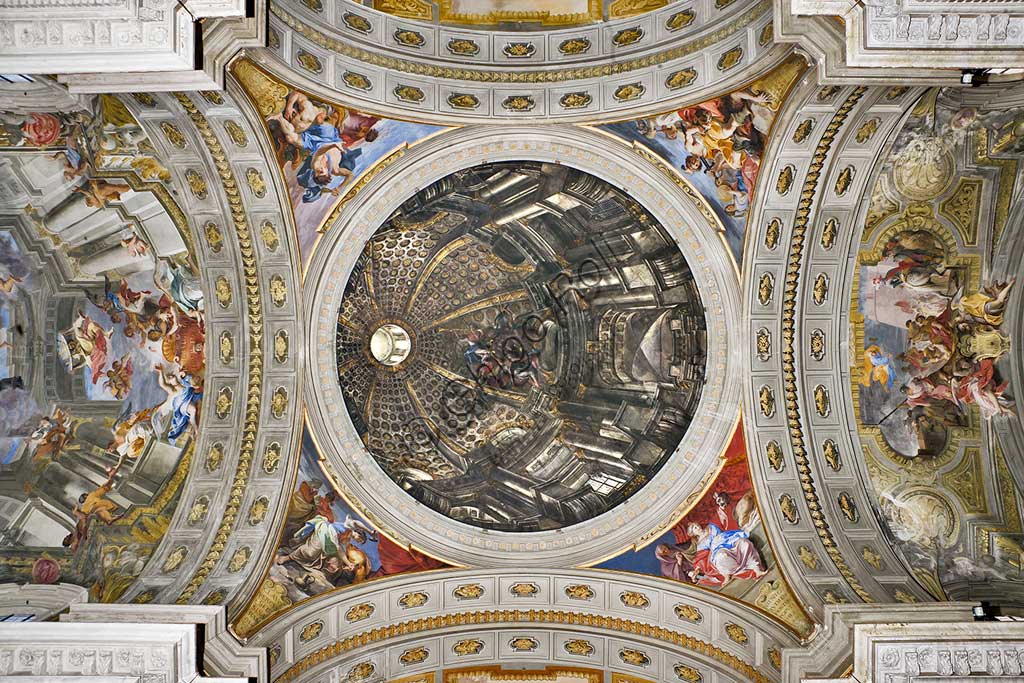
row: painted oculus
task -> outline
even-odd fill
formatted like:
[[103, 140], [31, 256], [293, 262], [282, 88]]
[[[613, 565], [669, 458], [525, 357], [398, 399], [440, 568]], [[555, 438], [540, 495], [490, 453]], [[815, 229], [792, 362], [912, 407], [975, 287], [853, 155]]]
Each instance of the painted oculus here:
[[630, 497], [650, 480], [675, 450], [694, 416], [703, 389], [707, 350], [704, 309], [688, 264], [662, 226], [623, 191], [598, 178], [566, 166], [535, 162], [507, 162], [477, 166], [445, 177], [407, 200], [368, 241], [347, 283], [338, 318], [336, 341], [338, 378], [351, 419], [372, 457], [395, 482], [425, 505], [457, 521], [493, 530], [525, 532], [562, 528], [595, 517]]

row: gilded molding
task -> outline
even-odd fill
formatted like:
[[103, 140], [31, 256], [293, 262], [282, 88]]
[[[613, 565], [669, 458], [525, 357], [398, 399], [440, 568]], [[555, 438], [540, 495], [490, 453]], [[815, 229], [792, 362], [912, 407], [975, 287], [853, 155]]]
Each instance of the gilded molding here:
[[225, 550], [233, 526], [239, 514], [242, 499], [248, 480], [255, 445], [260, 413], [263, 366], [262, 342], [263, 330], [263, 307], [257, 273], [256, 253], [246, 212], [238, 190], [239, 185], [225, 152], [206, 118], [187, 95], [175, 92], [175, 97], [188, 115], [207, 148], [217, 170], [231, 213], [239, 246], [246, 297], [249, 337], [248, 376], [240, 454], [232, 483], [228, 503], [222, 515], [220, 525], [198, 570], [189, 580], [175, 602], [184, 604], [193, 598], [215, 567]]
[[629, 59], [622, 62], [594, 67], [577, 67], [552, 70], [530, 70], [500, 71], [478, 70], [425, 64], [399, 58], [387, 57], [327, 35], [303, 23], [271, 1], [270, 12], [289, 28], [316, 45], [340, 55], [382, 68], [416, 75], [480, 83], [548, 83], [606, 77], [660, 65], [701, 51], [743, 30], [771, 10], [770, 3], [758, 4], [742, 15], [727, 23], [724, 27], [690, 42], [646, 56]]
[[[449, 614], [438, 617], [426, 617], [378, 628], [347, 637], [306, 655], [294, 663], [279, 676], [274, 679], [274, 683], [287, 683], [313, 667], [366, 646], [397, 637], [454, 627], [473, 625], [520, 623], [564, 624], [613, 631], [656, 640], [684, 649], [722, 664], [752, 683], [770, 683], [771, 679], [761, 673], [757, 667], [709, 642], [668, 629], [627, 619], [553, 610], [488, 610]], [[589, 643], [579, 641], [579, 648], [584, 651]]]
[[868, 89], [862, 86], [855, 89], [835, 112], [814, 149], [811, 163], [805, 177], [793, 226], [790, 256], [787, 263], [784, 289], [781, 333], [782, 343], [783, 392], [793, 454], [806, 504], [814, 527], [828, 555], [849, 586], [865, 603], [874, 601], [852, 572], [838, 547], [827, 522], [816, 490], [800, 416], [795, 345], [797, 308], [799, 304], [799, 280], [810, 215], [824, 164], [842, 126], [855, 106]]

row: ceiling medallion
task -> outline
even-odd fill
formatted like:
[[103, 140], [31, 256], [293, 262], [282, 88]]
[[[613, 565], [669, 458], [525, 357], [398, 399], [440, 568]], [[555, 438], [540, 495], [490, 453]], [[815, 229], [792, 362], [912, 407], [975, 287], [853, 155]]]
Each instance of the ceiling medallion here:
[[504, 45], [503, 52], [508, 58], [528, 58], [534, 55], [536, 51], [536, 47], [532, 43], [526, 42], [511, 42]]
[[533, 97], [528, 95], [518, 95], [505, 98], [501, 105], [507, 110], [518, 112], [523, 112], [532, 110], [535, 106], [535, 101]]
[[644, 37], [644, 30], [638, 26], [620, 30], [613, 35], [612, 42], [618, 47], [624, 47], [635, 43], [639, 41]]
[[614, 91], [613, 96], [617, 101], [624, 102], [636, 100], [643, 96], [646, 90], [645, 86], [638, 82], [620, 86]]
[[323, 66], [321, 60], [316, 56], [302, 49], [297, 52], [296, 60], [304, 69], [315, 74], [320, 74], [323, 70]]
[[345, 71], [342, 76], [342, 79], [346, 85], [359, 90], [368, 91], [372, 89], [372, 83], [366, 76], [352, 71]]
[[413, 86], [405, 85], [399, 85], [394, 88], [393, 93], [399, 100], [412, 103], [419, 103], [423, 101], [425, 97], [424, 92], [420, 89]]
[[475, 41], [464, 38], [451, 38], [447, 44], [447, 50], [453, 54], [464, 56], [476, 56], [480, 51], [480, 47]]
[[462, 93], [453, 93], [447, 97], [448, 104], [454, 108], [459, 109], [475, 109], [479, 107], [481, 101], [475, 95]]
[[593, 100], [592, 96], [585, 92], [575, 92], [565, 94], [560, 98], [559, 103], [564, 109], [577, 109], [584, 108], [590, 105]]
[[407, 29], [397, 29], [393, 34], [395, 41], [399, 44], [405, 46], [418, 48], [423, 46], [426, 41], [425, 37], [419, 32]]
[[586, 53], [591, 48], [591, 41], [585, 38], [573, 38], [564, 40], [558, 45], [558, 49], [561, 54], [568, 55], [577, 55]]
[[668, 30], [674, 32], [682, 29], [691, 24], [694, 20], [696, 15], [692, 9], [687, 9], [673, 14], [666, 20], [665, 25]]
[[365, 18], [359, 15], [349, 12], [345, 12], [342, 17], [343, 22], [350, 28], [361, 33], [367, 34], [371, 33], [373, 28], [371, 23]]
[[[527, 161], [486, 164], [459, 171], [421, 190], [393, 212], [366, 243], [350, 275], [336, 315], [335, 363], [345, 406], [361, 441], [384, 473], [414, 499], [451, 519], [486, 530], [529, 532], [558, 529], [596, 517], [633, 496], [662, 468], [688, 430], [703, 391], [707, 344], [703, 304], [687, 262], [659, 222], [628, 195], [595, 176], [563, 166]], [[529, 598], [541, 592], [536, 582], [517, 582], [507, 589], [516, 597]], [[620, 598], [629, 606], [646, 607], [647, 596], [629, 591]], [[651, 299], [638, 306], [632, 291], [651, 291]], [[578, 586], [571, 597], [590, 599], [590, 588]]]
[[717, 63], [717, 68], [721, 71], [726, 71], [736, 66], [740, 61], [744, 52], [741, 47], [736, 46], [721, 55]]
[[563, 646], [564, 650], [569, 654], [588, 657], [595, 652], [595, 648], [589, 641], [582, 639], [572, 639], [566, 641]]
[[672, 73], [665, 79], [665, 86], [671, 90], [679, 89], [691, 85], [696, 79], [698, 74], [696, 70], [692, 68], [687, 68]]

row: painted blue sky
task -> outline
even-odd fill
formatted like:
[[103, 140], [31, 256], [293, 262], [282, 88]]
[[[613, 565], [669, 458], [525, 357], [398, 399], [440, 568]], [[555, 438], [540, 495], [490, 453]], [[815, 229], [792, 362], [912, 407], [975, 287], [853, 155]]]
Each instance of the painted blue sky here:
[[629, 142], [640, 142], [667, 161], [687, 178], [713, 208], [725, 227], [727, 243], [738, 265], [742, 265], [743, 244], [746, 227], [746, 215], [738, 218], [726, 213], [712, 177], [702, 172], [694, 173], [685, 170], [684, 164], [689, 154], [683, 144], [682, 136], [674, 140], [670, 140], [661, 135], [652, 139], [645, 136], [639, 132], [635, 122], [629, 121], [599, 127], [618, 136]]

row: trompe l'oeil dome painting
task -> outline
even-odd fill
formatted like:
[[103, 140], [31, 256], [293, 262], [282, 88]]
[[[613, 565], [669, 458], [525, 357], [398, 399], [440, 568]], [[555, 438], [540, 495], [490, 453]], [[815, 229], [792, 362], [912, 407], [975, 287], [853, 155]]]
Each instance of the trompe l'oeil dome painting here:
[[659, 222], [625, 192], [592, 175], [563, 165], [525, 161], [487, 164], [456, 172], [411, 196], [370, 238], [348, 280], [337, 323], [337, 374], [353, 424], [378, 465], [411, 496], [452, 519], [493, 530], [525, 532], [560, 528], [598, 516], [641, 489], [673, 452], [693, 419], [703, 389], [707, 332], [700, 294], [684, 257]]

